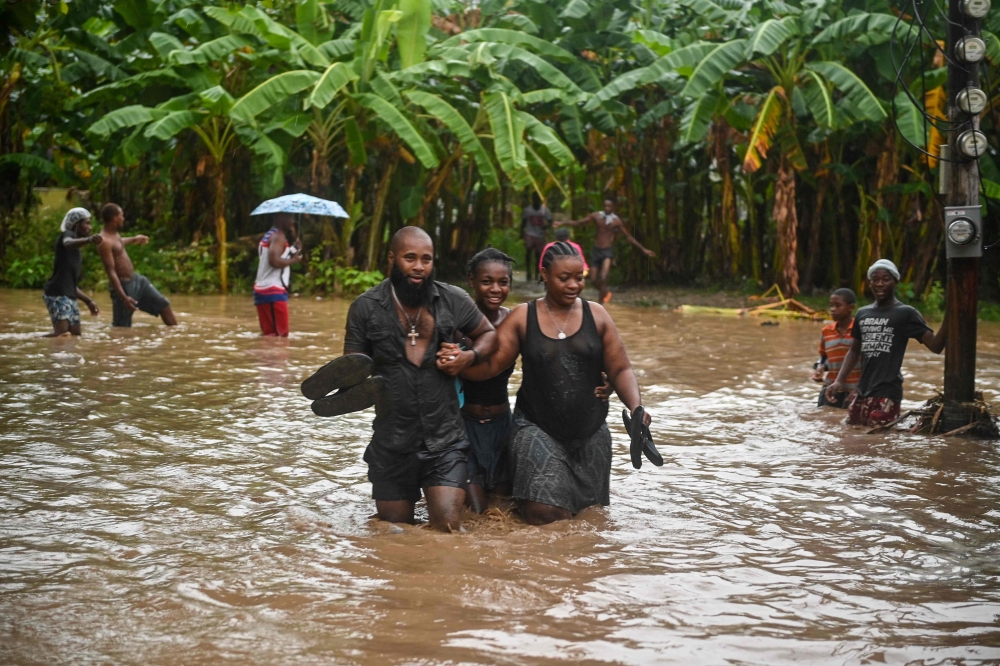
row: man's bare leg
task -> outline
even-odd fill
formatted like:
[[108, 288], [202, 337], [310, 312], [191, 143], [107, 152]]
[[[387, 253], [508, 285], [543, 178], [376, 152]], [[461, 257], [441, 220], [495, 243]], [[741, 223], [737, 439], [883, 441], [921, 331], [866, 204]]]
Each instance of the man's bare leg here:
[[176, 318], [170, 306], [168, 306], [162, 310], [160, 315], [163, 322], [168, 326], [173, 326], [177, 325]]
[[[52, 332], [41, 337], [58, 337], [69, 334], [71, 332], [70, 328], [71, 328], [68, 320], [60, 320], [55, 323], [53, 332]], [[77, 325], [77, 332], [74, 334], [79, 335], [79, 328]]]
[[426, 497], [430, 522], [432, 526], [443, 531], [458, 531], [461, 526], [461, 514], [465, 502], [466, 494], [465, 489], [446, 486], [432, 486], [424, 488], [424, 493]]
[[377, 512], [379, 519], [387, 522], [413, 524], [414, 520], [414, 507], [415, 503], [407, 500], [389, 501], [378, 501], [377, 499], [376, 504]]
[[469, 506], [474, 513], [481, 514], [486, 510], [487, 502], [485, 488], [480, 485], [470, 483], [467, 488], [467, 502]]
[[608, 286], [608, 276], [610, 271], [611, 259], [607, 258], [602, 260], [600, 264], [594, 269], [594, 280], [599, 292], [599, 297], [598, 302], [603, 304], [609, 291]]
[[521, 505], [522, 518], [530, 525], [543, 525], [562, 520], [567, 520], [572, 518], [572, 513], [564, 508], [531, 501], [523, 501]]
[[526, 281], [531, 284], [532, 278], [532, 267], [538, 264], [536, 259], [533, 263], [533, 255], [538, 254], [533, 249], [526, 247], [525, 252], [525, 259]]

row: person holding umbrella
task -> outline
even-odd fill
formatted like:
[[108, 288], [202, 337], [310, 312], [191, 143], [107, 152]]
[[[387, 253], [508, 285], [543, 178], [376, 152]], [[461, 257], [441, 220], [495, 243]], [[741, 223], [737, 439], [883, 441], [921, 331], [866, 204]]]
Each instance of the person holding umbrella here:
[[[289, 289], [290, 266], [301, 261], [304, 255], [295, 215], [302, 214], [349, 218], [342, 207], [335, 202], [303, 194], [291, 194], [264, 201], [250, 215], [276, 214], [276, 225], [265, 234], [258, 247], [259, 263], [254, 288], [254, 299], [263, 335], [288, 337], [289, 325], [287, 302]], [[294, 237], [294, 245], [288, 241]]]
[[[276, 214], [276, 226], [271, 228], [262, 238], [258, 247], [259, 262], [254, 288], [254, 301], [263, 335], [287, 337], [289, 332], [288, 296], [289, 290], [290, 267], [301, 261], [303, 256], [301, 239], [295, 235], [295, 219], [294, 214], [284, 212]], [[290, 243], [289, 239], [295, 237], [294, 243]]]

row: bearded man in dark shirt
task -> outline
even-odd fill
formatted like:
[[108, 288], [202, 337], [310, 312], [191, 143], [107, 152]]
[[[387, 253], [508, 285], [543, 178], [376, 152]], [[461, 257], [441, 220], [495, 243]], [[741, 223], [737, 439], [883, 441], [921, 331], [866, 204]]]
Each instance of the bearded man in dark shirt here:
[[876, 299], [875, 303], [862, 308], [857, 312], [852, 330], [853, 343], [844, 360], [836, 381], [827, 388], [827, 398], [832, 401], [836, 394], [845, 390], [846, 379], [858, 361], [862, 362], [862, 372], [856, 395], [849, 407], [849, 423], [854, 425], [878, 426], [894, 421], [899, 417], [903, 389], [902, 363], [909, 339], [916, 339], [937, 355], [944, 349], [946, 339], [946, 327], [943, 322], [936, 335], [927, 325], [920, 313], [914, 308], [898, 301], [894, 294], [901, 275], [893, 262], [881, 258], [870, 267], [867, 274], [870, 288]]
[[[413, 523], [415, 503], [424, 491], [431, 525], [444, 530], [459, 530], [461, 513], [465, 499], [467, 442], [454, 379], [460, 372], [495, 352], [498, 344], [494, 328], [462, 289], [433, 280], [434, 247], [430, 236], [417, 227], [403, 227], [392, 239], [389, 255], [390, 277], [355, 300], [348, 313], [344, 354], [361, 353], [374, 360], [374, 374], [386, 378], [385, 396], [377, 403], [373, 437], [365, 453], [379, 518], [391, 522]], [[442, 341], [451, 341], [457, 329], [473, 340], [472, 348], [437, 363], [436, 353]]]

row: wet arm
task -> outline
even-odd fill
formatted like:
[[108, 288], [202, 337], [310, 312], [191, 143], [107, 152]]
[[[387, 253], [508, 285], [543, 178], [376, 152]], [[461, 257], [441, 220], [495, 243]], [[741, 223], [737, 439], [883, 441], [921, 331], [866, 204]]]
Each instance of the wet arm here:
[[121, 238], [123, 246], [126, 246], [136, 244], [146, 244], [148, 241], [148, 236], [144, 235], [138, 235], [130, 237], [125, 237]]
[[622, 222], [620, 222], [617, 226], [621, 231], [628, 241], [635, 246], [644, 253], [648, 253], [652, 252], [642, 245], [635, 237], [631, 235]]
[[575, 227], [585, 224], [593, 220], [593, 214], [589, 214], [583, 218], [579, 220], [573, 220], [563, 221], [555, 223], [555, 226], [560, 227], [564, 226]]
[[861, 357], [861, 348], [862, 344], [860, 339], [855, 338], [845, 357], [842, 365], [840, 369], [835, 383], [843, 385], [846, 382], [847, 378], [854, 369]]
[[466, 369], [461, 373], [461, 377], [472, 381], [483, 381], [494, 377], [514, 363], [520, 351], [520, 338], [525, 320], [526, 306], [522, 305], [517, 307], [510, 315], [503, 320], [494, 334], [496, 338], [497, 348], [495, 352], [488, 356], [480, 355], [480, 362]]
[[642, 404], [640, 388], [621, 338], [613, 321], [604, 309], [596, 304], [591, 304], [596, 318], [600, 323], [603, 329], [602, 340], [604, 351], [604, 367], [610, 383], [623, 403], [631, 413], [636, 407]]
[[940, 354], [945, 348], [947, 337], [947, 320], [945, 319], [941, 324], [936, 334], [932, 330], [927, 330], [920, 339], [920, 342], [926, 346], [931, 351], [936, 354]]
[[271, 242], [268, 249], [268, 260], [271, 266], [278, 269], [282, 269], [298, 262], [301, 261], [301, 254], [297, 253], [287, 258], [282, 258], [287, 241], [285, 236], [279, 232], [272, 236]]
[[85, 237], [69, 238], [63, 238], [63, 244], [65, 248], [77, 248], [93, 243], [92, 236], [83, 236]]

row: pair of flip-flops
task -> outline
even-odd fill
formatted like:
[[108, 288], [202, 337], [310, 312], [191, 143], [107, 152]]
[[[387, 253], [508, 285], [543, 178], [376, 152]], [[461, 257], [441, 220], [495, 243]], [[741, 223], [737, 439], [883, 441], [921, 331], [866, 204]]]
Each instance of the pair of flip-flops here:
[[302, 383], [301, 389], [304, 396], [312, 401], [312, 411], [319, 416], [331, 417], [364, 410], [378, 403], [384, 393], [386, 382], [382, 376], [371, 376], [374, 368], [374, 363], [370, 357], [360, 354], [347, 354], [329, 362]]
[[641, 468], [643, 455], [656, 466], [663, 466], [663, 460], [655, 446], [649, 429], [644, 420], [645, 413], [642, 406], [637, 406], [630, 417], [627, 409], [623, 409], [622, 414], [624, 426], [630, 437], [631, 441], [630, 451], [632, 464], [637, 469]]

